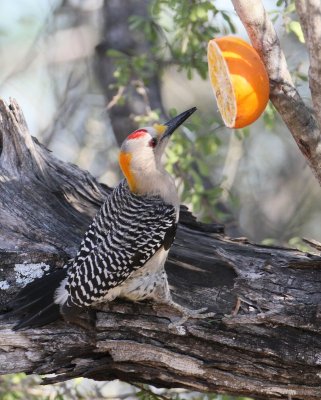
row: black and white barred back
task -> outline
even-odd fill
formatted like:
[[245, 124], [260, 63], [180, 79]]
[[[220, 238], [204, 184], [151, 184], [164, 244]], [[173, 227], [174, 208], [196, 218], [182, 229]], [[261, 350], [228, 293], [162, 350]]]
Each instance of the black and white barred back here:
[[54, 321], [60, 317], [62, 312], [61, 307], [74, 310], [74, 306], [81, 309], [103, 301], [110, 291], [123, 283], [132, 273], [145, 265], [160, 248], [168, 250], [174, 240], [177, 222], [177, 213], [175, 207], [166, 203], [159, 196], [138, 196], [131, 193], [124, 179], [113, 191], [101, 208], [86, 232], [76, 257], [72, 260], [62, 269], [58, 269], [43, 276], [26, 285], [9, 305], [11, 311], [4, 315], [8, 318], [12, 316], [19, 316], [19, 321], [13, 329], [18, 329], [42, 326]]
[[[86, 233], [75, 258], [68, 270], [67, 277], [63, 288], [65, 296], [66, 305], [87, 306], [103, 301], [108, 292], [121, 284], [130, 276], [132, 272], [140, 268], [163, 246], [167, 251], [173, 242], [175, 236], [177, 215], [174, 205], [167, 204], [158, 196], [138, 196], [130, 192], [127, 182], [123, 180], [114, 190], [102, 206]], [[58, 295], [56, 301], [61, 302]]]

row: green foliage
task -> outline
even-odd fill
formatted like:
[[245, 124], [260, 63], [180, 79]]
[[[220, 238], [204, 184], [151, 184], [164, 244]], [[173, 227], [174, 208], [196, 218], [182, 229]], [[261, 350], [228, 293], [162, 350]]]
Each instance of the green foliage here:
[[311, 248], [303, 241], [301, 237], [295, 236], [286, 241], [282, 243], [278, 240], [274, 238], [268, 238], [264, 239], [261, 243], [264, 245], [269, 246], [277, 246], [282, 245], [287, 247], [296, 249], [303, 252], [311, 252]]
[[195, 71], [205, 80], [207, 76], [206, 48], [208, 40], [220, 33], [235, 33], [236, 29], [227, 11], [217, 9], [213, 1], [195, 0], [152, 0], [149, 5], [149, 17], [134, 15], [129, 18], [129, 27], [135, 35], [144, 35], [145, 40], [147, 39], [150, 45], [149, 54], [126, 54], [114, 49], [109, 49], [106, 54], [109, 58], [113, 56], [116, 67], [114, 74], [116, 81], [116, 87], [123, 87], [131, 84], [133, 80], [139, 80], [147, 84], [156, 72], [160, 76], [167, 65], [176, 65], [179, 70], [185, 71], [188, 78], [191, 80]]
[[78, 386], [82, 380], [82, 378], [78, 378], [71, 381], [58, 384], [45, 386], [41, 385], [41, 380], [40, 376], [34, 375], [27, 375], [23, 373], [13, 374], [5, 375], [0, 377], [0, 400], [79, 400], [92, 398], [91, 393], [81, 393]]
[[0, 400], [44, 400], [48, 398], [47, 396], [41, 396], [38, 391], [33, 391], [35, 385], [39, 384], [40, 378], [34, 377], [26, 377], [26, 375], [22, 373], [7, 375], [0, 377]]
[[136, 394], [137, 398], [141, 400], [155, 400], [166, 399], [166, 397], [164, 396], [155, 394], [148, 385], [145, 385], [135, 384], [135, 388], [136, 386], [139, 390]]
[[271, 131], [275, 129], [276, 124], [278, 115], [276, 110], [270, 101], [267, 106], [263, 115], [264, 122], [267, 129], [271, 130]]
[[300, 22], [293, 20], [287, 24], [287, 30], [290, 34], [291, 31], [297, 38], [301, 43], [304, 43], [305, 41], [303, 33]]
[[[89, 389], [80, 391], [78, 388], [81, 378], [59, 384], [44, 386], [40, 385], [41, 377], [34, 376], [30, 376], [20, 373], [0, 377], [0, 400], [73, 400], [98, 399], [110, 398], [108, 393], [103, 394], [101, 390], [104, 386], [98, 385]], [[233, 397], [225, 395], [209, 394], [204, 394], [185, 390], [165, 389], [159, 390], [144, 384], [135, 384], [131, 386], [127, 385], [127, 389], [128, 393], [118, 396], [125, 399], [154, 400], [186, 400], [190, 399], [197, 400], [252, 400], [244, 397]]]
[[284, 26], [287, 33], [291, 33], [300, 41], [298, 42], [304, 43], [305, 41], [300, 22], [297, 20], [297, 16], [295, 12], [295, 5], [294, 0], [289, 1], [285, 2], [284, 3], [285, 6], [283, 14]]
[[116, 78], [117, 82], [114, 86], [117, 88], [128, 85], [133, 79], [138, 79], [145, 83], [143, 84], [148, 84], [149, 80], [155, 71], [156, 65], [155, 63], [151, 63], [149, 58], [148, 58], [147, 54], [141, 54], [129, 56], [117, 50], [113, 49], [109, 49], [106, 53], [106, 56], [113, 57], [117, 67], [114, 73], [114, 77]]
[[[196, 1], [184, 0], [180, 1], [166, 0], [155, 0], [153, 10], [157, 10], [158, 14], [154, 12], [154, 17], [164, 21], [164, 25], [163, 46], [165, 46], [168, 52], [168, 58], [171, 63], [177, 65], [179, 69], [185, 71], [190, 80], [196, 70], [204, 80], [207, 75], [206, 48], [208, 39], [216, 35], [219, 31], [212, 22], [216, 17], [218, 12], [212, 1]], [[170, 18], [163, 12], [166, 8], [172, 10]]]
[[217, 134], [218, 130], [221, 126], [215, 118], [202, 116], [197, 114], [192, 117], [178, 133], [172, 137], [172, 142], [167, 151], [167, 160], [166, 169], [173, 175], [177, 177], [178, 185], [182, 201], [191, 205], [194, 212], [198, 213], [200, 218], [204, 221], [211, 221], [217, 217], [218, 211], [217, 205], [222, 193], [222, 189], [218, 186], [214, 186], [210, 179], [211, 172], [215, 166], [221, 142]]
[[289, 239], [288, 244], [291, 248], [294, 248], [299, 250], [303, 252], [310, 252], [311, 250], [309, 246], [304, 242], [303, 241], [301, 237], [297, 237], [298, 236], [294, 237], [291, 237], [293, 238]]

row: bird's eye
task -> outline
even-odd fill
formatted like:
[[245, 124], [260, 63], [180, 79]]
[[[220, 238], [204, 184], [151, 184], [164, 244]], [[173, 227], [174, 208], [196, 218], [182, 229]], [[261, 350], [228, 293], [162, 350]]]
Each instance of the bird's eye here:
[[157, 138], [152, 138], [149, 142], [149, 146], [153, 148], [157, 145]]

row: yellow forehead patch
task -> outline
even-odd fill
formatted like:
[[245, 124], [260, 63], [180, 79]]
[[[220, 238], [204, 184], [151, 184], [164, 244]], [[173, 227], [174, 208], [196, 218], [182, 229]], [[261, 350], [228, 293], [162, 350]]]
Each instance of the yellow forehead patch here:
[[131, 168], [131, 162], [132, 156], [131, 154], [126, 152], [120, 151], [119, 156], [119, 164], [124, 175], [125, 176], [130, 189], [134, 193], [136, 189], [136, 185], [135, 178], [132, 173]]
[[158, 135], [163, 135], [166, 130], [168, 127], [165, 125], [163, 125], [155, 123], [153, 126], [153, 127], [156, 131]]

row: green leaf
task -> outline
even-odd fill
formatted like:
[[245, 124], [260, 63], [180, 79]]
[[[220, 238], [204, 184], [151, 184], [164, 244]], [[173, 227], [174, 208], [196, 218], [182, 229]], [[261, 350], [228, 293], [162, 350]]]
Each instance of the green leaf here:
[[272, 238], [265, 238], [265, 239], [261, 241], [261, 245], [262, 244], [266, 246], [271, 246], [275, 245], [276, 241], [276, 239]]
[[125, 57], [124, 53], [122, 53], [122, 52], [115, 49], [108, 49], [106, 52], [106, 54], [107, 56], [116, 58]]
[[[295, 12], [295, 6], [294, 2], [293, 2], [289, 4], [284, 11], [286, 14], [290, 14]], [[286, 2], [285, 4], [287, 4]]]
[[305, 82], [308, 81], [308, 76], [306, 74], [298, 72], [297, 75], [298, 78]]
[[208, 14], [209, 9], [211, 8], [209, 4], [205, 3], [201, 3], [196, 5], [192, 8], [190, 15], [190, 20], [195, 22], [196, 21], [203, 20], [207, 20]]
[[236, 29], [229, 16], [227, 13], [222, 11], [221, 14], [223, 18], [227, 23], [228, 24], [230, 29], [232, 33], [236, 33]]
[[209, 169], [208, 165], [203, 159], [199, 158], [196, 161], [197, 165], [201, 175], [204, 177], [208, 176], [209, 174]]
[[297, 21], [291, 21], [288, 25], [288, 30], [291, 32], [293, 32], [301, 43], [305, 43], [305, 41], [302, 29], [300, 23]]
[[133, 15], [128, 18], [129, 29], [132, 30], [138, 29], [143, 27], [146, 22], [146, 20], [144, 17], [136, 15]]

